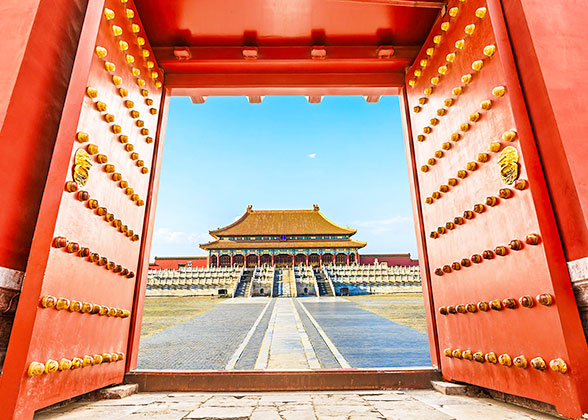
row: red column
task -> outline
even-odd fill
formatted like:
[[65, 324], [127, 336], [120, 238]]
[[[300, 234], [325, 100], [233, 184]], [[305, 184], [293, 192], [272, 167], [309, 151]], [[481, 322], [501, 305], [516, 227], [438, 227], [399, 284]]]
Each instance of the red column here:
[[272, 254], [271, 258], [272, 266], [275, 266], [275, 255]]
[[322, 254], [318, 254], [319, 256], [319, 266], [322, 266], [323, 263]]
[[297, 255], [293, 254], [292, 259], [292, 265], [294, 268], [295, 264], [295, 256]]
[[360, 265], [360, 261], [358, 252], [356, 252], [355, 255], [355, 261], [357, 265]]
[[346, 255], [346, 265], [349, 266], [350, 264], [350, 255], [348, 252]]
[[309, 255], [307, 252], [306, 257], [306, 264], [308, 267], [309, 263]]
[[231, 266], [233, 266], [234, 262], [234, 255], [231, 255]]
[[261, 256], [259, 253], [257, 256], [257, 266], [260, 267], [261, 265]]
[[336, 263], [336, 253], [333, 253], [332, 256], [332, 262], [334, 266]]

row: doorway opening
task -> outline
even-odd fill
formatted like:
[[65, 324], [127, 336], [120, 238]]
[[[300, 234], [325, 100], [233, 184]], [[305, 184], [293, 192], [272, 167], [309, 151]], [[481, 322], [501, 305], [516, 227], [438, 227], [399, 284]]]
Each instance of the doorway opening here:
[[[386, 96], [370, 104], [360, 97], [327, 97], [319, 104], [309, 104], [304, 97], [266, 97], [261, 104], [250, 105], [241, 97], [208, 98], [204, 104], [195, 106], [186, 98], [172, 98], [163, 158], [161, 182], [138, 363], [138, 369], [229, 369], [233, 370], [422, 367], [431, 365], [430, 359], [398, 100], [396, 96]], [[193, 261], [191, 268], [166, 266], [164, 258], [176, 254]]]

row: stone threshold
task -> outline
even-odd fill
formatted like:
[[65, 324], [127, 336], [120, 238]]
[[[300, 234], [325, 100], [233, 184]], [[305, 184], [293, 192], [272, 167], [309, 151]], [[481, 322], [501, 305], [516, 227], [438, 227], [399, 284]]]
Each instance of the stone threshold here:
[[224, 371], [220, 370], [208, 371], [179, 371], [159, 370], [155, 371], [137, 370], [129, 372], [125, 377], [125, 384], [138, 384], [140, 392], [259, 392], [268, 391], [361, 390], [406, 389], [426, 389], [431, 388], [431, 381], [441, 379], [441, 374], [437, 369], [423, 368], [361, 369], [269, 370]]

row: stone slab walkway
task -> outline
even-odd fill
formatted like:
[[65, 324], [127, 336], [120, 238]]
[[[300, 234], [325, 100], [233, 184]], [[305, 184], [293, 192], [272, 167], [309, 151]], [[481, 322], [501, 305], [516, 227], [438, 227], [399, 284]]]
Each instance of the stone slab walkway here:
[[227, 364], [268, 302], [267, 299], [253, 301], [232, 299], [232, 303], [219, 303], [211, 310], [197, 317], [175, 325], [149, 337], [141, 339], [138, 361], [138, 369], [168, 369], [183, 370], [206, 369], [223, 369]]
[[379, 391], [288, 393], [216, 393], [141, 393], [119, 400], [107, 400], [92, 402], [80, 402], [35, 414], [34, 420], [95, 420], [99, 419], [120, 420], [278, 420], [478, 420], [554, 420], [554, 417], [489, 399], [442, 395], [431, 390], [404, 390], [400, 391]]
[[141, 340], [137, 369], [193, 370], [202, 369], [272, 369], [369, 368], [430, 366], [427, 335], [360, 308], [357, 304], [339, 297], [301, 298], [246, 298], [230, 299], [218, 304], [206, 313], [168, 328], [158, 333]]
[[321, 367], [296, 308], [293, 299], [285, 298], [277, 300], [264, 337], [254, 369], [270, 369], [274, 370], [295, 369], [316, 369]]
[[299, 303], [305, 306], [337, 348], [353, 368], [412, 367], [431, 366], [427, 335], [409, 327], [396, 323], [385, 318], [362, 309], [352, 302], [344, 300], [312, 300], [298, 299]]

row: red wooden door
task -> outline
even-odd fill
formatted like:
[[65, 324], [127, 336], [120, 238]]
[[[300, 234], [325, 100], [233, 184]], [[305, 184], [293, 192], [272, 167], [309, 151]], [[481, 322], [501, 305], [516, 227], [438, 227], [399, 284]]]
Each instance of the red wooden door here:
[[4, 412], [9, 418], [24, 419], [31, 417], [34, 410], [110, 384], [122, 382], [124, 373], [135, 365], [137, 342], [129, 342], [141, 320], [143, 278], [150, 239], [148, 226], [152, 221], [161, 143], [157, 135], [161, 125], [162, 76], [132, 1], [89, 1], [46, 188], [43, 197], [17, 313], [0, 384]]
[[422, 270], [428, 290], [433, 361], [440, 366], [444, 377], [554, 404], [562, 414], [577, 417], [588, 410], [586, 357], [588, 353], [557, 229], [517, 75], [499, 1], [454, 0], [449, 2], [447, 13], [437, 22], [416, 61], [408, 71], [404, 104], [407, 123], [407, 151], [412, 164], [413, 190], [420, 229], [421, 255], [425, 255]]

